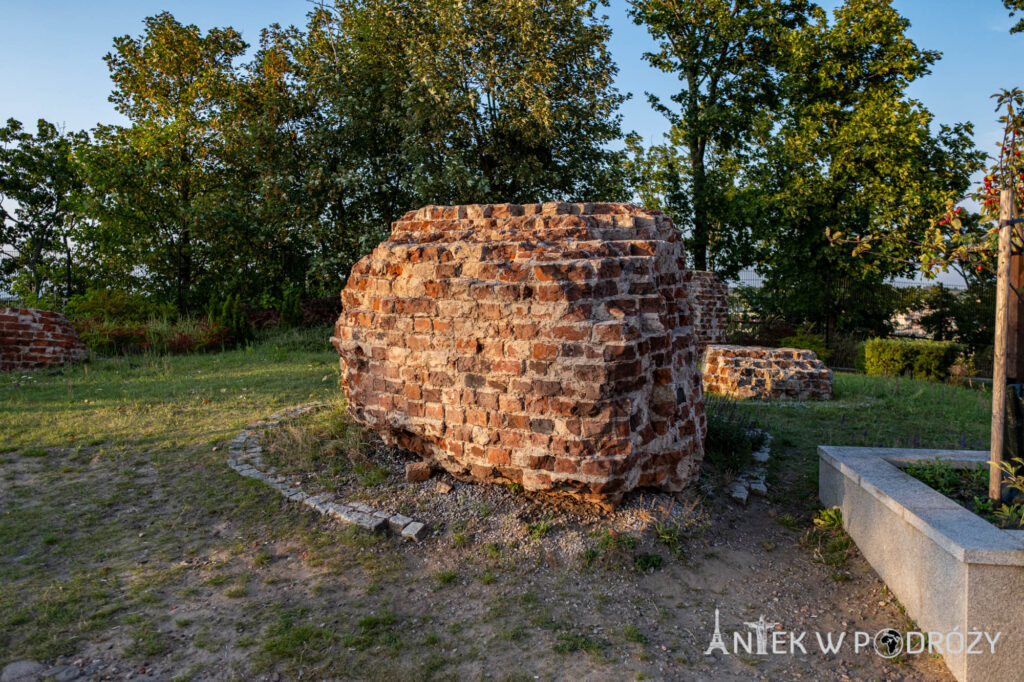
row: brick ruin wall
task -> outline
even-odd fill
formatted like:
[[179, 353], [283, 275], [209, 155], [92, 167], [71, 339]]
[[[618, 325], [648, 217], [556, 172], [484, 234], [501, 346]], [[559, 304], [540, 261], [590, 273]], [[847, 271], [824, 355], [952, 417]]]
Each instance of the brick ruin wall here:
[[705, 391], [739, 398], [809, 400], [828, 400], [832, 398], [832, 371], [810, 350], [787, 348], [749, 347], [730, 345], [709, 345], [704, 353], [703, 386]]
[[342, 296], [343, 311], [331, 340], [341, 356], [342, 382], [353, 418], [381, 433], [386, 442], [408, 449], [462, 479], [521, 484], [528, 490], [569, 493], [604, 506], [615, 506], [625, 492], [642, 485], [678, 491], [694, 478], [703, 456], [702, 441], [706, 429], [699, 369], [689, 315], [683, 246], [669, 218], [625, 204], [547, 204], [428, 207], [409, 213], [394, 224], [391, 236], [354, 267]]
[[708, 344], [725, 344], [728, 318], [728, 285], [718, 280], [714, 273], [701, 271], [686, 271], [684, 277], [687, 287], [688, 300], [690, 304], [692, 325], [696, 342], [701, 352]]
[[65, 316], [58, 313], [40, 310], [0, 307], [0, 371], [24, 370], [45, 367], [85, 359], [86, 348]]

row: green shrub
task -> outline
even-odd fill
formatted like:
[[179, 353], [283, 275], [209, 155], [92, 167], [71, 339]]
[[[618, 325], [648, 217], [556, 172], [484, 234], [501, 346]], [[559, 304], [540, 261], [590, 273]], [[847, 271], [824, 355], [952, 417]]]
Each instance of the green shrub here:
[[832, 355], [832, 351], [827, 348], [825, 344], [825, 339], [819, 335], [811, 334], [804, 330], [800, 330], [794, 335], [785, 337], [779, 340], [779, 347], [790, 348], [805, 349], [813, 351], [822, 362], [826, 362]]
[[876, 339], [867, 341], [864, 348], [864, 369], [868, 375], [879, 376], [895, 376], [909, 374], [916, 378], [937, 381], [945, 379], [949, 374], [950, 367], [955, 363], [963, 348], [957, 343], [914, 339]]
[[253, 327], [238, 295], [228, 295], [221, 303], [211, 299], [208, 309], [208, 318], [214, 323], [225, 329], [231, 341], [236, 344], [243, 343], [253, 338]]
[[296, 289], [289, 289], [284, 296], [279, 310], [280, 316], [280, 325], [287, 328], [299, 327], [303, 324], [304, 318], [300, 292]]
[[109, 322], [119, 322], [144, 323], [154, 318], [177, 318], [178, 310], [171, 304], [158, 304], [140, 294], [134, 294], [120, 290], [106, 289], [90, 289], [85, 294], [74, 296], [69, 300], [65, 308], [65, 314], [72, 320], [94, 319]]
[[857, 344], [854, 357], [854, 368], [859, 372], [866, 373], [866, 351], [867, 341], [863, 341]]
[[164, 319], [152, 319], [147, 322], [138, 324], [103, 320], [95, 318], [74, 321], [74, 325], [80, 337], [89, 349], [98, 354], [106, 356], [129, 354], [150, 353], [158, 354], [200, 352], [221, 349], [229, 340], [228, 332], [224, 327], [204, 319], [196, 319], [185, 317], [173, 322]]

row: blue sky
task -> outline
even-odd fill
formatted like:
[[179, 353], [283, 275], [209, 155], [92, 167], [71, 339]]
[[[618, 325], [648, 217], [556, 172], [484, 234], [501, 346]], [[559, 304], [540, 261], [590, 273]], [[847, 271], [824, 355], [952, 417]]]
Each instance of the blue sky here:
[[[111, 87], [103, 57], [111, 48], [114, 35], [140, 34], [143, 17], [168, 9], [182, 22], [196, 24], [202, 28], [230, 25], [241, 31], [247, 42], [256, 43], [260, 29], [272, 23], [301, 25], [311, 5], [303, 0], [247, 0], [186, 1], [119, 0], [92, 2], [57, 0], [0, 0], [5, 39], [0, 42], [0, 121], [12, 116], [29, 125], [40, 117], [65, 124], [69, 129], [91, 128], [97, 123], [120, 120], [107, 99]], [[930, 75], [912, 86], [911, 93], [930, 109], [938, 122], [974, 121], [976, 128], [976, 142], [989, 152], [1000, 135], [989, 96], [999, 89], [1022, 85], [1012, 57], [1024, 46], [1024, 35], [1009, 36], [1011, 22], [1000, 0], [897, 0], [895, 5], [911, 22], [910, 34], [920, 47], [942, 51], [943, 57]], [[640, 57], [652, 44], [645, 31], [627, 18], [625, 0], [613, 0], [606, 11], [613, 29], [612, 53], [619, 66], [618, 88], [634, 95], [623, 107], [624, 129], [637, 131], [648, 141], [657, 139], [666, 128], [663, 118], [650, 110], [644, 91], [666, 96], [676, 90], [676, 77], [654, 71]], [[838, 0], [819, 2], [828, 9], [839, 4]]]

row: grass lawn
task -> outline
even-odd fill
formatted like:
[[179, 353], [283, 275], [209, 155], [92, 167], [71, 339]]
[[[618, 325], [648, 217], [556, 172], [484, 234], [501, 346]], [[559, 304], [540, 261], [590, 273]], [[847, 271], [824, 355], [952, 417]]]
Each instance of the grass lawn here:
[[[0, 665], [26, 657], [48, 662], [82, 654], [121, 662], [120, 673], [145, 668], [180, 678], [247, 678], [259, 672], [364, 678], [525, 677], [636, 677], [665, 675], [666, 666], [702, 666], [703, 622], [689, 622], [695, 602], [658, 595], [679, 593], [680, 580], [700, 581], [701, 561], [716, 562], [714, 551], [691, 567], [675, 562], [649, 577], [628, 564], [615, 569], [597, 563], [582, 581], [579, 566], [555, 566], [538, 537], [536, 562], [505, 560], [500, 547], [478, 546], [464, 534], [416, 546], [341, 528], [226, 468], [224, 446], [243, 426], [286, 406], [339, 399], [337, 357], [333, 349], [313, 350], [327, 329], [279, 336], [249, 348], [216, 354], [100, 360], [62, 370], [0, 376]], [[775, 436], [772, 495], [766, 504], [803, 524], [816, 508], [816, 445], [826, 444], [986, 448], [990, 394], [967, 389], [837, 374], [835, 401], [817, 404], [744, 404], [740, 408]], [[642, 551], [657, 551], [657, 537], [639, 537]], [[711, 500], [712, 511], [727, 517], [728, 504]], [[513, 515], [506, 523], [526, 525]]]
[[774, 436], [773, 453], [782, 456], [775, 463], [777, 476], [782, 476], [786, 484], [780, 489], [777, 485], [774, 494], [781, 502], [787, 499], [797, 501], [800, 508], [811, 510], [817, 502], [817, 445], [832, 445], [902, 448], [988, 449], [991, 414], [991, 393], [986, 390], [971, 389], [904, 378], [885, 378], [843, 373], [834, 375], [834, 400], [825, 402], [741, 402], [737, 409]]

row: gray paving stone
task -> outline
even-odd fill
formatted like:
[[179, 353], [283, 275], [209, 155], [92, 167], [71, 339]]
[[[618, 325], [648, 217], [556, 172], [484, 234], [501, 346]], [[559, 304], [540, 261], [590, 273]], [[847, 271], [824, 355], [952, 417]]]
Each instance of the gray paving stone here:
[[406, 526], [413, 522], [413, 519], [400, 514], [394, 514], [389, 519], [389, 525], [392, 531], [399, 535]]
[[746, 485], [739, 481], [735, 481], [728, 487], [728, 493], [732, 499], [742, 504], [746, 504], [748, 497], [748, 489]]
[[406, 525], [401, 532], [402, 537], [419, 541], [423, 539], [427, 536], [428, 530], [426, 526], [421, 522], [415, 521]]
[[47, 667], [33, 660], [22, 660], [13, 662], [5, 666], [0, 674], [0, 682], [14, 682], [18, 680], [23, 680], [35, 677]]

